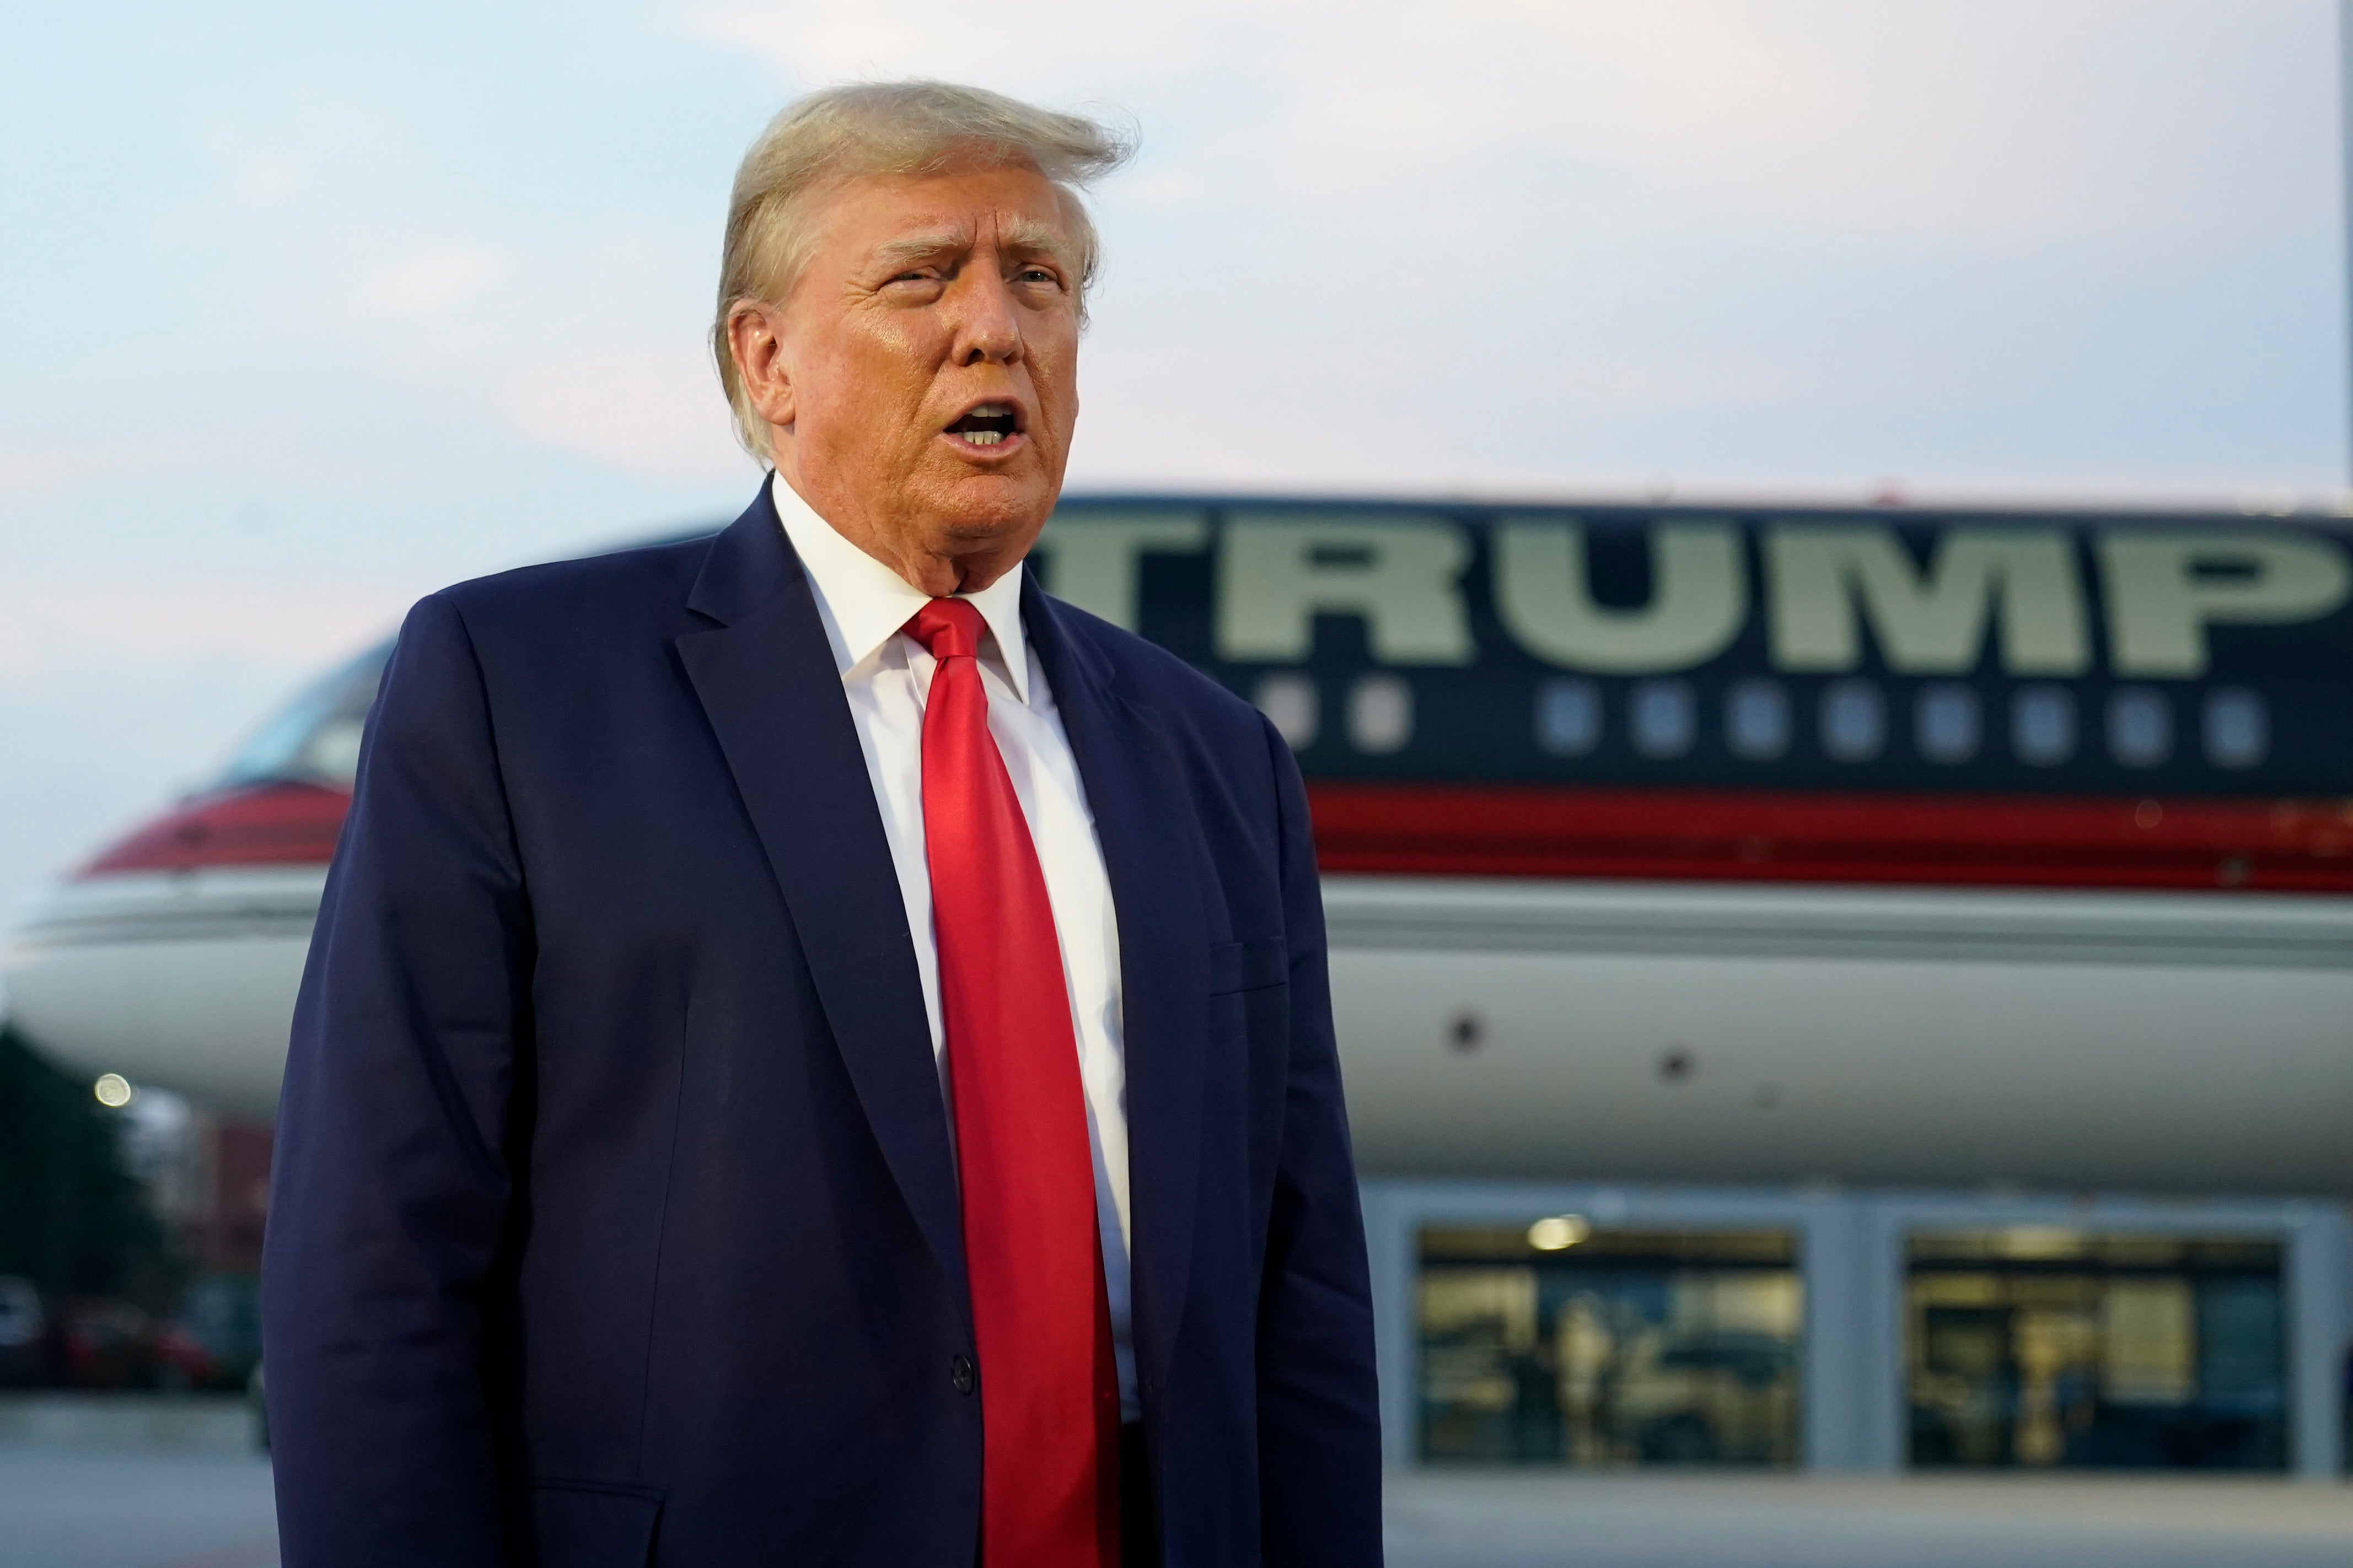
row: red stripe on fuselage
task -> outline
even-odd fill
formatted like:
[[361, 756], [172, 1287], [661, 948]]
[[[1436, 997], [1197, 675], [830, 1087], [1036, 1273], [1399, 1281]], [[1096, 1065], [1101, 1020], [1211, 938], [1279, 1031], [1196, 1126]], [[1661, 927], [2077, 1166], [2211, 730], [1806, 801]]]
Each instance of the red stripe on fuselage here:
[[282, 781], [239, 787], [191, 799], [110, 847], [82, 868], [81, 876], [238, 867], [325, 865], [332, 857], [351, 797], [343, 791], [307, 783]]
[[1326, 871], [1359, 874], [2176, 889], [2242, 888], [2274, 891], [2353, 891], [2353, 802], [1810, 794], [1698, 790], [1672, 791], [1322, 783], [1309, 785], [1321, 867]]
[[[1309, 785], [1320, 864], [1333, 873], [1583, 879], [2168, 889], [2241, 888], [2274, 891], [2353, 892], [2353, 802], [1811, 794], [1754, 791], [1582, 789], [1312, 782]], [[332, 855], [350, 796], [322, 785], [279, 781], [199, 797], [143, 826], [92, 859], [81, 875], [239, 867], [324, 865]]]

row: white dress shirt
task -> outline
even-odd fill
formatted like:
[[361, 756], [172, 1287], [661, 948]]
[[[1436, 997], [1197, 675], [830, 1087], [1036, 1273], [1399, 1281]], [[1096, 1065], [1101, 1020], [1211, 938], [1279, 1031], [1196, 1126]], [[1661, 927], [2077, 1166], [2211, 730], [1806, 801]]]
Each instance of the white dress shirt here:
[[[1059, 942], [1087, 1108], [1099, 1226], [1124, 1419], [1138, 1419], [1130, 1313], [1129, 1194], [1120, 966], [1116, 916], [1095, 826], [1053, 697], [1021, 624], [1021, 566], [984, 589], [966, 596], [987, 623], [978, 659], [990, 727], [1025, 817], [1041, 868]], [[921, 788], [923, 713], [936, 660], [902, 628], [929, 597], [837, 532], [778, 475], [770, 480], [775, 508], [808, 577], [842, 682], [888, 841], [913, 945], [934, 1055], [945, 1094], [947, 1076]]]

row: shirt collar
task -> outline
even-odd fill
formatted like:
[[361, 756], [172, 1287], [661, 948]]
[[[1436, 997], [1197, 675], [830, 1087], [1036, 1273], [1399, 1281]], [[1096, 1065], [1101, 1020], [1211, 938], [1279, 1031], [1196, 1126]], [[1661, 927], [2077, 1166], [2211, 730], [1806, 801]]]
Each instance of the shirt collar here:
[[[889, 567], [844, 538], [776, 473], [771, 477], [772, 500], [786, 536], [810, 578], [840, 673], [845, 676], [875, 655], [930, 599]], [[980, 612], [993, 639], [1001, 672], [1020, 701], [1029, 703], [1028, 662], [1020, 614], [1022, 564], [1018, 563], [982, 591], [962, 595]], [[991, 651], [985, 642], [980, 656], [987, 660]]]

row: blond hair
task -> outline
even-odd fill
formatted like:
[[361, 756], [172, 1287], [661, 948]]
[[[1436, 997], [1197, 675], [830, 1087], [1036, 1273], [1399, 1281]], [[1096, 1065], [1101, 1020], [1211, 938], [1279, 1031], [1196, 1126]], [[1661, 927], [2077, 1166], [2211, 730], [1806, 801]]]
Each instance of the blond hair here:
[[878, 175], [923, 175], [967, 167], [1022, 166], [1034, 169], [1051, 183], [1060, 195], [1076, 255], [1081, 315], [1099, 263], [1099, 240], [1079, 190], [1123, 163], [1133, 153], [1133, 138], [1086, 117], [1041, 110], [986, 89], [930, 79], [839, 86], [811, 93], [785, 108], [749, 149], [733, 180], [711, 342], [743, 446], [762, 461], [772, 459], [767, 424], [750, 404], [732, 353], [728, 321], [744, 303], [784, 304], [814, 246], [814, 200], [849, 180]]

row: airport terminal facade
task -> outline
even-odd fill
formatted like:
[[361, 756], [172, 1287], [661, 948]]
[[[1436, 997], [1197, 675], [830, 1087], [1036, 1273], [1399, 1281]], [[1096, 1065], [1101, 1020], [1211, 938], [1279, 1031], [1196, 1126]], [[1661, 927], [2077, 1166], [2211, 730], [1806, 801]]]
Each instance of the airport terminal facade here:
[[2257, 1469], [2332, 1478], [2344, 1469], [2343, 1380], [2353, 1277], [2353, 1229], [2340, 1205], [2317, 1202], [2168, 1202], [2129, 1198], [1374, 1178], [1364, 1188], [1377, 1306], [1388, 1449], [1394, 1464], [1721, 1464], [1860, 1471], [1989, 1467]]

